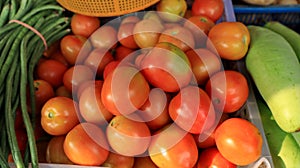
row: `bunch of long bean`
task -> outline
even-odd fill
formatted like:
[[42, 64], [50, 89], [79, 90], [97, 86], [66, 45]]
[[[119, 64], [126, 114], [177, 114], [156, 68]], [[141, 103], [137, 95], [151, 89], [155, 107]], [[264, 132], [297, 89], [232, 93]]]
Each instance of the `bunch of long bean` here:
[[[1, 10], [0, 15], [0, 109], [0, 168], [9, 167], [7, 160], [9, 153], [11, 153], [16, 167], [28, 167], [29, 163], [34, 167], [38, 167], [38, 159], [35, 136], [34, 135], [35, 110], [34, 88], [33, 84], [34, 78], [34, 69], [46, 48], [54, 42], [58, 40], [70, 32], [69, 25], [70, 19], [64, 16], [64, 9], [54, 0], [0, 0], [0, 7]], [[17, 108], [21, 108], [23, 118], [28, 138], [28, 146], [24, 157], [22, 156], [18, 145], [14, 126], [15, 120], [15, 113]], [[30, 96], [31, 116], [28, 112], [28, 101], [27, 97], [28, 91]], [[40, 32], [41, 36], [38, 35]]]

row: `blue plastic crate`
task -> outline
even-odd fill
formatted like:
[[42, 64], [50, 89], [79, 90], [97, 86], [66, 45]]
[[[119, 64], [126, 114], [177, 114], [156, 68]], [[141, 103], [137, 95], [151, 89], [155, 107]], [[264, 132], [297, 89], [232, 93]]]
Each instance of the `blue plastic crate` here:
[[250, 24], [259, 25], [264, 25], [266, 22], [271, 21], [279, 21], [289, 27], [299, 32], [300, 30], [300, 5], [276, 5], [264, 6], [242, 5], [234, 5], [234, 11], [236, 16], [236, 20], [244, 23], [248, 25]]

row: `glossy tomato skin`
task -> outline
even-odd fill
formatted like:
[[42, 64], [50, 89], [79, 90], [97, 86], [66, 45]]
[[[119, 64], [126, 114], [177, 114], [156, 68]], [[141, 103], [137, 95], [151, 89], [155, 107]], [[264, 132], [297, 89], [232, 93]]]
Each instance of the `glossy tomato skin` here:
[[248, 85], [247, 80], [243, 74], [237, 71], [231, 70], [226, 70], [224, 71], [220, 71], [215, 74], [210, 78], [205, 87], [206, 92], [210, 95], [208, 96], [210, 96], [215, 108], [219, 111], [222, 111], [226, 113], [231, 113], [236, 111], [240, 109], [246, 102], [248, 98], [249, 94], [249, 87]]
[[112, 149], [121, 155], [130, 156], [140, 155], [146, 152], [150, 143], [151, 139], [151, 134], [149, 129], [145, 122], [138, 116], [134, 114], [129, 115], [131, 116], [127, 116], [119, 115], [114, 117], [110, 122], [106, 129], [106, 133], [108, 141]]
[[90, 51], [91, 51], [92, 47], [89, 41], [86, 37], [80, 35], [76, 35], [71, 34], [64, 36], [61, 40], [60, 45], [60, 49], [63, 55], [67, 61], [70, 65], [74, 65], [77, 64], [82, 63], [87, 56]]
[[184, 52], [190, 49], [195, 47], [195, 41], [192, 33], [188, 28], [178, 25], [179, 26], [175, 25], [177, 26], [173, 26], [164, 30], [161, 34], [158, 42], [168, 42], [173, 44], [179, 48]]
[[38, 78], [44, 80], [48, 82], [55, 88], [59, 86], [63, 83], [62, 79], [65, 72], [68, 69], [67, 66], [66, 66], [60, 62], [55, 60], [50, 59], [48, 60], [44, 60], [37, 65], [37, 70], [36, 68], [37, 76]]
[[78, 64], [80, 65], [75, 65], [71, 67], [64, 73], [63, 78], [63, 82], [64, 86], [71, 92], [76, 94], [77, 90], [81, 83], [85, 82], [86, 81], [92, 80], [95, 78], [95, 74], [92, 70], [91, 68], [86, 65]]
[[151, 19], [143, 19], [135, 24], [133, 31], [133, 36], [136, 43], [139, 47], [140, 48], [154, 47], [157, 43], [161, 32], [164, 30], [164, 26], [160, 23], [155, 20]]
[[159, 43], [145, 55], [141, 61], [140, 66], [143, 74], [149, 83], [156, 87], [160, 88], [167, 92], [177, 92], [181, 88], [188, 85], [191, 80], [192, 74], [190, 62], [185, 54], [181, 49], [170, 43], [166, 42]]
[[137, 49], [138, 47], [138, 46], [135, 41], [133, 35], [133, 30], [136, 23], [132, 22], [128, 22], [130, 23], [122, 23], [119, 28], [118, 31], [118, 35], [117, 33], [118, 40], [123, 46], [133, 49]]
[[192, 15], [204, 15], [208, 17], [213, 21], [215, 22], [219, 19], [220, 19], [223, 14], [224, 8], [224, 4], [222, 0], [195, 0], [192, 5]]
[[65, 135], [62, 135], [58, 136], [53, 136], [48, 143], [46, 151], [46, 159], [48, 163], [52, 163], [67, 164], [72, 164], [74, 163], [70, 161], [66, 155], [63, 148], [63, 144], [65, 139]]
[[170, 95], [165, 93], [164, 91], [158, 88], [152, 88], [149, 94], [149, 98], [147, 100], [139, 110], [137, 115], [141, 116], [151, 130], [156, 130], [163, 127], [164, 126], [171, 122], [171, 119], [169, 115], [168, 108], [170, 100]]
[[199, 160], [198, 160], [196, 168], [205, 168], [209, 167], [218, 168], [237, 168], [237, 165], [234, 164], [229, 161], [223, 157], [216, 147], [209, 147], [211, 148], [207, 148], [203, 150], [202, 150], [199, 156]]
[[169, 114], [173, 121], [183, 129], [191, 133], [198, 134], [203, 132], [208, 129], [214, 124], [215, 120], [215, 111], [209, 97], [206, 92], [202, 89], [196, 86], [188, 86], [182, 89], [181, 89], [179, 93], [174, 97], [172, 99], [169, 105]]
[[113, 116], [104, 106], [101, 99], [101, 95], [102, 83], [100, 84], [87, 86], [82, 92], [80, 96], [79, 103], [79, 107], [81, 116], [83, 117], [85, 121], [99, 125], [107, 124], [109, 121]]
[[217, 127], [215, 134], [216, 145], [222, 156], [234, 164], [244, 166], [249, 164], [257, 160], [261, 156], [263, 139], [257, 127], [252, 123], [245, 119], [241, 118], [229, 118]]
[[93, 46], [93, 47], [97, 48], [106, 49], [111, 49], [115, 47], [118, 41], [117, 36], [117, 31], [113, 26], [107, 25], [103, 25], [98, 29], [90, 36], [90, 40]]
[[239, 60], [243, 58], [246, 54], [248, 50], [250, 42], [250, 34], [247, 28], [243, 23], [239, 22], [219, 22], [221, 23], [217, 24], [209, 31], [207, 44], [208, 48], [212, 48], [216, 50], [220, 56], [221, 58], [229, 60]]
[[87, 38], [95, 31], [100, 27], [100, 21], [98, 17], [88, 16], [80, 14], [74, 13], [71, 19], [71, 29], [74, 35], [79, 35], [83, 36]]
[[202, 48], [198, 48], [196, 49], [187, 51], [186, 54], [191, 64], [192, 71], [195, 78], [197, 84], [203, 86], [204, 86], [211, 76], [215, 73], [221, 70], [222, 70], [222, 64], [220, 58], [215, 54], [209, 50]]
[[96, 48], [91, 51], [86, 59], [85, 58], [84, 65], [85, 65], [89, 67], [95, 72], [96, 72], [97, 77], [103, 78], [103, 72], [106, 65], [110, 62], [114, 60], [113, 56], [110, 51], [109, 51], [99, 48], [98, 49]]
[[139, 70], [134, 67], [123, 65], [125, 66], [118, 66], [115, 70], [108, 74], [108, 75], [104, 81], [101, 93], [101, 97], [103, 104], [107, 110], [109, 110], [112, 114], [117, 115], [126, 115], [134, 112], [142, 106], [146, 101], [148, 97], [150, 91], [150, 87], [148, 83], [144, 77]]
[[35, 79], [33, 83], [35, 90], [35, 99], [36, 107], [39, 111], [41, 109], [45, 102], [49, 100], [51, 98], [55, 96], [55, 93], [52, 85], [48, 82], [44, 80], [40, 79]]
[[188, 18], [184, 23], [184, 27], [188, 28], [192, 33], [194, 37], [195, 43], [195, 48], [203, 48], [205, 47], [208, 33], [213, 26], [215, 26], [215, 23], [208, 17], [204, 15], [196, 15]]
[[191, 134], [185, 131], [180, 128], [175, 124], [169, 124], [161, 129], [154, 133], [149, 147], [148, 152], [152, 161], [159, 167], [170, 168], [178, 167], [185, 168], [190, 168], [197, 164], [196, 163], [198, 158], [198, 150], [195, 142]]
[[101, 128], [100, 128], [95, 125], [94, 124], [85, 122], [86, 123], [81, 123], [77, 125], [71, 130], [70, 130], [66, 136], [63, 146], [65, 152], [68, 158], [74, 163], [79, 165], [94, 166], [98, 166], [102, 164], [107, 158], [109, 154], [108, 148], [108, 144], [104, 133]]
[[187, 2], [184, 0], [180, 0], [176, 1], [172, 0], [162, 0], [157, 4], [156, 9], [159, 13], [160, 12], [159, 14], [162, 19], [167, 22], [177, 22], [181, 20], [184, 16], [187, 9]]
[[76, 102], [69, 98], [65, 97], [54, 97], [50, 99], [44, 104], [44, 105], [41, 112], [41, 123], [42, 127], [48, 134], [53, 135], [61, 135], [65, 134], [69, 131], [76, 125], [80, 122], [79, 121], [77, 114], [78, 110], [78, 105]]

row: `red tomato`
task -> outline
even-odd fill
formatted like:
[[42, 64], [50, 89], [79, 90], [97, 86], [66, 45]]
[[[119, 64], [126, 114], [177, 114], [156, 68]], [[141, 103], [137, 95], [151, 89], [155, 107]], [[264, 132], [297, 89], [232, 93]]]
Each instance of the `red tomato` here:
[[60, 50], [59, 48], [58, 50], [53, 53], [50, 57], [50, 59], [52, 59], [58, 61], [62, 63], [66, 66], [68, 67], [69, 65], [68, 61], [66, 59]]
[[109, 121], [113, 116], [104, 106], [101, 99], [101, 95], [102, 83], [103, 82], [96, 84], [91, 84], [84, 89], [81, 93], [79, 101], [79, 107], [81, 115], [85, 120], [85, 121], [98, 125], [102, 125], [108, 123]]
[[192, 16], [189, 18], [184, 23], [184, 27], [188, 28], [193, 34], [195, 42], [195, 48], [205, 47], [208, 33], [213, 26], [215, 26], [215, 23], [208, 17], [204, 15], [195, 15], [197, 16]]
[[191, 134], [183, 130], [174, 124], [170, 124], [172, 125], [168, 125], [156, 132], [152, 138], [148, 151], [152, 161], [159, 167], [168, 168], [173, 168], [177, 167], [184, 168], [190, 168], [197, 164], [196, 163], [198, 158], [198, 151], [197, 146]]
[[159, 13], [160, 16], [164, 21], [169, 22], [177, 22], [181, 20], [184, 16], [187, 9], [187, 4], [186, 0], [176, 0], [178, 1], [170, 0], [160, 0], [158, 4], [156, 6], [156, 10], [162, 13]]
[[65, 72], [66, 70], [67, 72], [67, 66], [66, 66], [60, 62], [55, 60], [51, 60], [51, 59], [49, 60], [45, 60], [39, 63], [36, 70], [38, 79], [40, 79], [44, 80], [48, 82], [55, 88], [56, 88], [62, 85], [63, 83], [62, 79]]
[[158, 42], [168, 42], [173, 44], [179, 48], [184, 52], [190, 49], [195, 47], [195, 41], [193, 35], [191, 31], [185, 27], [179, 26], [173, 26], [173, 27], [165, 29], [161, 34]]
[[113, 48], [117, 45], [118, 41], [117, 36], [117, 31], [113, 26], [107, 25], [103, 25], [90, 36], [90, 40], [92, 44], [95, 48], [109, 49]]
[[134, 39], [137, 45], [141, 48], [153, 47], [157, 44], [160, 34], [163, 30], [164, 29], [163, 25], [158, 23], [157, 21], [150, 19], [143, 19], [135, 24], [133, 31], [133, 33]]
[[188, 50], [186, 53], [187, 56], [191, 64], [192, 71], [198, 85], [205, 85], [209, 78], [215, 73], [221, 70], [222, 68], [222, 63], [220, 58], [212, 52], [206, 49], [202, 48], [197, 48], [199, 49], [192, 50]]
[[129, 23], [122, 23], [119, 28], [118, 31], [117, 38], [118, 36], [118, 41], [124, 46], [129, 48], [134, 49], [138, 48], [138, 46], [135, 41], [133, 35], [133, 30], [135, 26], [136, 23], [131, 22]]
[[47, 58], [53, 57], [52, 56], [55, 52], [59, 50], [60, 44], [60, 40], [58, 40], [56, 41], [50, 45], [47, 49], [47, 51], [46, 49], [43, 53], [43, 55], [46, 59]]
[[150, 90], [149, 84], [143, 76], [136, 68], [128, 66], [118, 66], [113, 72], [109, 73], [104, 81], [101, 93], [101, 98], [104, 105], [106, 109], [110, 111], [112, 114], [117, 115], [123, 114], [124, 115], [129, 114], [134, 112], [142, 106], [146, 101], [148, 97]]
[[261, 156], [263, 139], [257, 127], [253, 124], [247, 120], [242, 118], [230, 118], [226, 120], [221, 124], [220, 124], [215, 133], [215, 137], [216, 145], [222, 156], [231, 162], [237, 165], [244, 166], [249, 164], [257, 160]]
[[66, 88], [71, 92], [72, 92], [76, 93], [78, 88], [80, 85], [82, 83], [89, 80], [93, 80], [95, 78], [95, 74], [94, 73], [88, 66], [84, 65], [77, 65], [70, 67], [64, 74], [63, 79], [63, 83]]
[[88, 16], [75, 13], [74, 13], [71, 19], [71, 24], [70, 24], [72, 32], [76, 35], [80, 35], [85, 37], [87, 38], [95, 31], [100, 27], [100, 21], [98, 17]]
[[88, 55], [92, 48], [90, 47], [92, 47], [89, 41], [87, 38], [79, 35], [77, 35], [70, 34], [65, 36], [61, 39], [60, 48], [62, 53], [65, 58], [70, 65], [73, 65], [82, 63]]
[[105, 161], [101, 166], [105, 167], [118, 168], [132, 168], [133, 164], [134, 164], [135, 158], [131, 156], [127, 156], [121, 155], [117, 153], [113, 152], [110, 152], [107, 159]]
[[145, 122], [142, 122], [142, 119], [136, 115], [132, 114], [131, 114], [130, 118], [128, 118], [122, 115], [115, 116], [110, 122], [106, 129], [106, 133], [108, 141], [112, 149], [121, 155], [130, 156], [140, 155], [147, 151], [149, 145], [151, 140], [151, 134], [149, 129]]
[[152, 88], [149, 94], [149, 97], [145, 104], [139, 109], [138, 113], [143, 119], [151, 130], [156, 130], [163, 127], [164, 126], [169, 123], [170, 123], [171, 119], [168, 112], [168, 107], [170, 100], [170, 95], [166, 95], [166, 93], [162, 90], [158, 88]]
[[153, 162], [149, 156], [145, 156], [143, 157], [135, 157], [134, 165], [133, 168], [158, 168]]
[[35, 101], [37, 109], [38, 110], [40, 110], [46, 101], [55, 96], [55, 93], [53, 87], [50, 83], [46, 81], [41, 79], [36, 79], [38, 80], [34, 80], [33, 84], [35, 89]]
[[203, 150], [202, 150], [199, 156], [199, 160], [198, 160], [196, 168], [206, 168], [210, 167], [217, 168], [236, 168], [237, 166], [229, 161], [223, 157], [216, 147], [209, 147], [211, 148], [207, 148]]
[[77, 117], [78, 106], [76, 102], [69, 98], [65, 97], [55, 97], [50, 99], [44, 104], [44, 105], [41, 112], [41, 123], [42, 127], [48, 134], [53, 135], [61, 135], [65, 134], [69, 131], [76, 125], [79, 123], [78, 116]]
[[222, 0], [195, 0], [192, 5], [192, 14], [195, 15], [204, 15], [210, 18], [211, 18], [211, 20], [215, 22], [219, 19], [220, 19], [223, 14], [224, 10], [224, 4]]
[[120, 61], [112, 61], [106, 65], [103, 72], [103, 78], [106, 79], [107, 75], [111, 72], [119, 65]]
[[183, 129], [191, 133], [198, 134], [207, 130], [214, 124], [215, 120], [215, 112], [212, 104], [209, 97], [204, 90], [196, 86], [187, 86], [179, 91], [179, 93], [171, 99], [169, 106], [169, 114], [173, 121]]
[[105, 50], [103, 49], [98, 48], [94, 49], [90, 52], [89, 56], [85, 59], [84, 64], [91, 68], [96, 73], [98, 77], [102, 77], [103, 76], [103, 72], [106, 65], [110, 62], [114, 60], [113, 56], [110, 51]]
[[59, 87], [55, 90], [55, 96], [62, 96], [70, 98], [73, 98], [73, 96], [71, 92], [63, 85]]
[[130, 23], [136, 23], [141, 20], [140, 19], [138, 16], [132, 15], [127, 15], [129, 16], [125, 15], [122, 17], [122, 19], [121, 24]]
[[208, 36], [209, 40], [207, 40], [207, 47], [213, 51], [214, 51], [214, 48], [220, 56], [221, 58], [229, 60], [238, 60], [244, 57], [247, 53], [250, 42], [250, 34], [247, 27], [243, 23], [239, 22], [222, 22], [217, 24], [209, 31], [209, 32]]
[[224, 121], [229, 118], [229, 115], [226, 113], [222, 113], [221, 117], [219, 118], [219, 116], [216, 116], [216, 120], [219, 119], [219, 122], [218, 122], [216, 126], [215, 125], [211, 127], [211, 129], [207, 131], [200, 134], [193, 134], [193, 136], [198, 147], [201, 148], [205, 148], [212, 147], [216, 145], [215, 142], [215, 131], [218, 125], [222, 123]]
[[181, 49], [170, 43], [164, 42], [159, 43], [145, 55], [141, 62], [140, 66], [143, 74], [149, 83], [156, 87], [160, 88], [167, 92], [177, 92], [181, 88], [189, 84], [192, 76], [191, 68], [190, 63], [186, 55]]
[[206, 92], [209, 94], [216, 110], [225, 112], [226, 113], [231, 113], [236, 111], [240, 109], [246, 102], [248, 98], [249, 92], [249, 87], [247, 81], [247, 80], [244, 75], [237, 71], [231, 70], [227, 70], [223, 71], [220, 71], [216, 73], [210, 78], [205, 87]]
[[102, 87], [103, 83], [103, 80], [87, 80], [89, 81], [85, 81], [80, 84], [77, 90], [76, 97], [78, 100], [79, 100], [82, 93], [86, 88], [91, 87]]
[[[135, 58], [134, 51], [135, 53], [135, 50], [124, 46], [122, 45], [121, 45], [115, 48], [115, 60], [120, 61], [126, 61], [132, 63]], [[124, 59], [125, 58], [127, 59]]]
[[109, 153], [108, 148], [108, 144], [104, 133], [102, 129], [91, 123], [81, 123], [77, 125], [71, 130], [70, 130], [66, 136], [63, 146], [63, 148], [67, 157], [74, 163], [79, 165], [94, 166], [98, 166], [104, 163], [104, 162], [108, 157]]
[[48, 163], [68, 164], [72, 164], [74, 163], [70, 161], [66, 155], [64, 151], [63, 146], [65, 138], [65, 135], [61, 135], [59, 136], [53, 136], [48, 143], [46, 151], [46, 159]]

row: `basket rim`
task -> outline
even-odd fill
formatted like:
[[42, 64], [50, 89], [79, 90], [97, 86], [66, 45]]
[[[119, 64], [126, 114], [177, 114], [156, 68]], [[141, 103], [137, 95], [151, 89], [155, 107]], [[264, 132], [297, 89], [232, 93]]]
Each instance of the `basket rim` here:
[[129, 10], [125, 10], [117, 12], [101, 13], [93, 13], [85, 11], [81, 11], [75, 10], [68, 5], [70, 1], [68, 0], [56, 0], [61, 6], [70, 11], [76, 13], [88, 16], [101, 17], [108, 17], [119, 16], [127, 14], [134, 12], [136, 12], [147, 8], [155, 4], [161, 0], [153, 0], [150, 2], [142, 6], [138, 7], [134, 9]]

